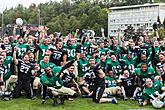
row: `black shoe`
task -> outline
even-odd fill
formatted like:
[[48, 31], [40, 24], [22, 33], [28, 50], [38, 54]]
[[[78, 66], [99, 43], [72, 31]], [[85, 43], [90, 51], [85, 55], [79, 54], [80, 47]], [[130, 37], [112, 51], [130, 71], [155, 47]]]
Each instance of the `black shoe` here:
[[124, 100], [127, 101], [128, 99], [128, 97], [124, 97]]
[[82, 98], [92, 98], [92, 96], [86, 95], [82, 95]]
[[43, 99], [41, 104], [44, 104], [45, 103], [45, 99], [44, 101]]
[[65, 98], [66, 97], [62, 96], [60, 98], [61, 103], [59, 104], [63, 105], [65, 100]]
[[141, 99], [138, 100], [139, 106], [141, 106], [142, 108], [143, 104], [143, 100]]
[[58, 106], [58, 102], [56, 101], [54, 101], [53, 106], [56, 107]]
[[38, 97], [34, 96], [31, 96], [33, 97], [30, 99], [34, 100]]

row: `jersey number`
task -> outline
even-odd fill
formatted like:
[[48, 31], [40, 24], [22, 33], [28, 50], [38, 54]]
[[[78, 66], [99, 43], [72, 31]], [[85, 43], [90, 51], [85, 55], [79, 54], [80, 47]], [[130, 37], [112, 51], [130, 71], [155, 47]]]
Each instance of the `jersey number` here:
[[20, 71], [26, 73], [26, 75], [29, 70], [29, 67], [23, 66], [22, 65]]

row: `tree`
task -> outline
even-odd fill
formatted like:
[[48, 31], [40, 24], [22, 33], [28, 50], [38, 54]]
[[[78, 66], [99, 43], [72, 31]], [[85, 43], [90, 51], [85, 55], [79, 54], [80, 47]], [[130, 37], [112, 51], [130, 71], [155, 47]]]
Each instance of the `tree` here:
[[160, 39], [161, 39], [165, 38], [165, 29], [159, 29], [158, 32]]

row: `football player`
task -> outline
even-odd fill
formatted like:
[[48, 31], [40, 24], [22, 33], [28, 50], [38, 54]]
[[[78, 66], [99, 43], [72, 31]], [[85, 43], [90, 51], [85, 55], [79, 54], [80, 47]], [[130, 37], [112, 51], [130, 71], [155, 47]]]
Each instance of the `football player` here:
[[31, 77], [34, 73], [34, 69], [33, 65], [29, 62], [29, 56], [28, 54], [24, 54], [23, 59], [24, 60], [20, 60], [16, 58], [16, 55], [17, 47], [14, 47], [13, 59], [15, 64], [17, 65], [18, 69], [18, 82], [15, 88], [14, 89], [13, 93], [13, 97], [16, 98], [20, 97], [22, 89], [23, 91], [24, 89], [27, 94], [27, 98], [32, 99], [34, 98], [32, 97], [33, 95], [31, 84], [30, 81], [31, 83]]

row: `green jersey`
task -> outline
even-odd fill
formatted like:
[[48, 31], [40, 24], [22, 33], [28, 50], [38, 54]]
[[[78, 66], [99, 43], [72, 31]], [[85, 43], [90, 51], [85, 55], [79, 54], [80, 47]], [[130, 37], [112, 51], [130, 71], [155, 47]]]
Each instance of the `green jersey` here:
[[43, 62], [45, 61], [41, 60], [40, 63], [41, 73], [44, 74], [45, 73], [44, 69], [50, 67], [50, 68], [54, 68], [56, 65], [54, 63], [48, 62], [47, 64]]
[[156, 94], [154, 92], [156, 91], [152, 88], [154, 87], [149, 87], [151, 88], [147, 87], [143, 90], [142, 97], [146, 100], [147, 100], [151, 99], [150, 95], [156, 96]]
[[92, 45], [91, 42], [84, 42], [84, 43], [81, 47], [81, 53], [87, 53], [88, 55], [89, 51], [89, 47]]
[[18, 47], [17, 55], [18, 59], [22, 59], [24, 54], [24, 53], [28, 52], [29, 48], [30, 49], [29, 45], [25, 44], [19, 44]]
[[130, 73], [133, 74], [135, 72], [135, 68], [137, 57], [131, 58], [133, 59], [129, 59], [127, 58], [129, 57], [125, 56], [121, 59], [120, 60], [124, 63], [125, 67], [127, 67]]
[[9, 69], [12, 61], [12, 57], [10, 56], [6, 56], [6, 58], [3, 62], [3, 63], [6, 67], [8, 64], [9, 67]]
[[149, 67], [147, 70], [147, 71], [144, 72], [140, 69], [142, 68], [137, 68], [135, 71], [135, 75], [136, 75], [142, 78], [151, 78], [151, 76], [155, 76], [156, 74], [155, 75], [155, 70], [154, 69]]
[[137, 57], [137, 54], [135, 48], [132, 48], [128, 46], [126, 46], [127, 51], [128, 53], [132, 53], [132, 55], [133, 57]]
[[45, 54], [49, 47], [50, 46], [46, 45], [43, 44], [39, 46], [39, 60], [42, 60], [43, 59]]
[[108, 50], [107, 48], [101, 48], [99, 51], [99, 56], [103, 54], [104, 55], [106, 55]]
[[115, 75], [119, 75], [122, 74], [122, 69], [120, 65], [119, 61], [116, 60], [116, 62], [113, 61], [109, 59], [108, 61], [107, 59], [107, 69], [109, 69], [113, 71]]
[[115, 47], [113, 47], [112, 45], [108, 47], [110, 53], [113, 54], [117, 55], [118, 54], [122, 51], [119, 45], [118, 45]]
[[[154, 48], [155, 54], [157, 57], [160, 51], [160, 46]], [[150, 54], [152, 54], [152, 48], [150, 48], [149, 51]]]
[[8, 67], [6, 74], [3, 75], [3, 78], [5, 81], [10, 78], [11, 74], [10, 68], [12, 60], [12, 57], [10, 56], [6, 56], [6, 58], [3, 62], [3, 66], [4, 65]]
[[163, 85], [161, 81], [160, 80], [156, 80], [153, 84], [151, 88], [146, 87], [143, 91], [143, 98], [146, 99], [146, 100], [151, 98], [150, 95], [156, 96], [155, 92], [158, 91], [160, 95], [162, 91], [161, 90]]
[[52, 71], [53, 75], [51, 76], [46, 75], [48, 74], [44, 74], [40, 79], [42, 85], [56, 88], [56, 89], [60, 89], [63, 85], [63, 81], [60, 79], [59, 74], [57, 77], [56, 74], [54, 71]]
[[67, 60], [70, 61], [74, 59], [76, 55], [77, 51], [77, 45], [75, 44], [70, 46], [66, 45], [65, 44], [64, 49], [67, 53]]
[[153, 84], [153, 88], [154, 90], [159, 92], [160, 95], [162, 91], [162, 89], [163, 84], [160, 80], [156, 80]]
[[88, 70], [89, 64], [88, 60], [87, 59], [83, 60], [81, 58], [78, 62], [78, 73], [79, 77], [83, 77], [84, 76], [86, 71]]
[[107, 88], [112, 87], [116, 87], [117, 86], [116, 81], [114, 77], [106, 76], [105, 83], [106, 81], [106, 86]]

